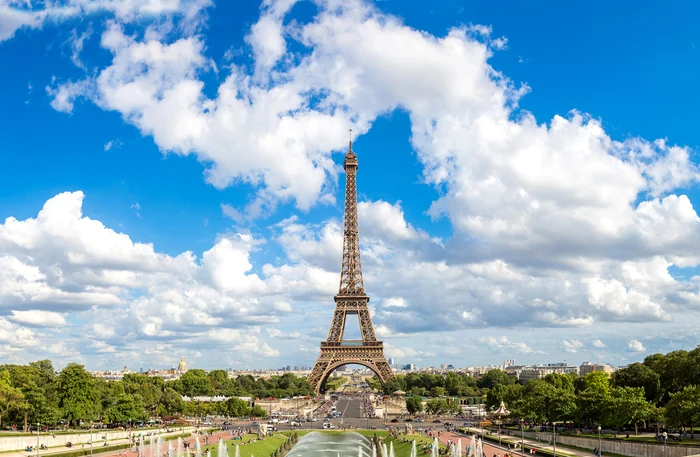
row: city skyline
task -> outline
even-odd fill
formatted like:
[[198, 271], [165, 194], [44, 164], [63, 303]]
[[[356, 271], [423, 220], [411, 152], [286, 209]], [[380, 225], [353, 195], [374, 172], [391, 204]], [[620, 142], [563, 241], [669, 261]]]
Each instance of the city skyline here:
[[[501, 6], [448, 0], [440, 3], [270, 0], [259, 4], [202, 0], [116, 2], [79, 0], [53, 5], [0, 0], [0, 61], [13, 71], [1, 72], [0, 184], [0, 355], [11, 364], [49, 358], [58, 366], [74, 361], [94, 370], [125, 366], [175, 366], [182, 355], [192, 367], [263, 368], [313, 364], [328, 330], [340, 278], [344, 178], [341, 164], [352, 128], [359, 162], [358, 211], [364, 276], [371, 316], [387, 357], [421, 366], [495, 365], [509, 358], [525, 364], [549, 359], [627, 365], [649, 354], [696, 347], [700, 319], [700, 234], [696, 118], [700, 94], [689, 82], [700, 69], [695, 49], [700, 34], [691, 22], [700, 6], [646, 8], [632, 3], [557, 6], [536, 14], [526, 5]], [[346, 337], [359, 336], [359, 326], [346, 328]]]

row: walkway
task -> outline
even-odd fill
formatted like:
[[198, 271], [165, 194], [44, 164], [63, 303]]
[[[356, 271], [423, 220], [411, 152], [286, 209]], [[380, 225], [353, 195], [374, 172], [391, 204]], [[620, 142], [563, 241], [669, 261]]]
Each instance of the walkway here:
[[[10, 451], [0, 453], [1, 457], [47, 457], [51, 456], [60, 457], [61, 454], [78, 450], [90, 450], [89, 444], [81, 445], [76, 445], [71, 448], [63, 447], [50, 448], [49, 450], [40, 450], [38, 454], [36, 450], [31, 452], [23, 451]], [[138, 457], [134, 445], [130, 449], [114, 450], [102, 452], [102, 440], [93, 443], [93, 457], [120, 457], [120, 452], [122, 457]], [[230, 430], [223, 432], [217, 432], [208, 437], [209, 444], [216, 443], [220, 437], [226, 440], [231, 438]], [[149, 437], [144, 437], [144, 452], [141, 453], [142, 457], [158, 457], [149, 455]], [[129, 444], [130, 440], [127, 438], [109, 441], [109, 446], [113, 446], [123, 444]], [[182, 440], [193, 445], [196, 441], [196, 436], [192, 435]], [[164, 443], [164, 450], [167, 450], [168, 443], [172, 442], [174, 449], [177, 445], [177, 440]], [[205, 445], [204, 436], [200, 436], [200, 442], [203, 448]]]
[[[514, 436], [502, 435], [502, 446], [501, 448], [485, 440], [483, 441], [484, 451], [487, 457], [491, 457], [497, 455], [503, 456], [505, 452], [509, 452], [515, 456], [531, 456], [529, 449], [533, 447], [536, 451], [543, 450], [553, 452], [553, 446], [549, 444], [531, 439], [525, 438], [524, 442], [527, 451], [523, 454], [519, 451], [509, 450], [507, 446], [508, 443], [518, 443], [518, 448], [522, 440], [518, 437]], [[469, 445], [470, 436], [465, 434], [454, 432], [442, 432], [440, 439], [441, 443], [447, 444], [448, 440], [455, 442], [461, 438], [464, 449]], [[592, 457], [592, 451], [587, 451], [568, 448], [563, 448], [557, 445], [557, 455], [565, 456], [586, 457]], [[474, 429], [469, 430], [480, 436], [480, 430]], [[490, 435], [490, 437], [498, 439], [498, 435]]]

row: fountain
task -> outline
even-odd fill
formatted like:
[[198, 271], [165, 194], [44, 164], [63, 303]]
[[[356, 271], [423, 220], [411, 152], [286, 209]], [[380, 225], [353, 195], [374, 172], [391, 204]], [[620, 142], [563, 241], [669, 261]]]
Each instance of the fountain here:
[[182, 437], [177, 436], [177, 457], [182, 457]]
[[382, 457], [389, 457], [387, 448], [386, 443], [383, 442], [382, 445], [382, 449], [381, 447], [382, 453]]
[[200, 444], [199, 435], [196, 435], [195, 452], [195, 456], [198, 457], [202, 457], [201, 448]]
[[432, 445], [431, 453], [431, 457], [439, 457], [439, 442], [437, 438], [435, 438]]
[[393, 444], [393, 440], [390, 444], [389, 457], [395, 457], [394, 449]]
[[158, 457], [163, 457], [162, 454], [162, 445], [163, 441], [161, 437], [159, 436], [157, 437], [156, 438], [156, 443], [155, 447], [156, 453], [155, 455]]
[[226, 445], [223, 439], [219, 439], [218, 446], [218, 453], [217, 457], [228, 457], [228, 454]]
[[461, 438], [459, 438], [457, 444], [457, 449], [456, 447], [457, 452], [456, 453], [456, 457], [462, 457], [462, 445]]
[[168, 447], [167, 456], [170, 457], [174, 457], [174, 453], [172, 445], [172, 441], [169, 441], [168, 443]]
[[151, 435], [149, 439], [149, 456], [151, 457], [155, 457], [155, 439], [154, 441], [155, 436], [153, 435]]
[[240, 457], [240, 450], [239, 445], [236, 445], [235, 448], [235, 457]]
[[139, 446], [139, 452], [138, 452], [140, 456], [144, 456], [145, 454], [144, 444], [144, 440], [143, 436], [139, 436], [139, 443], [138, 448]]
[[412, 442], [412, 447], [410, 455], [410, 457], [417, 457], [417, 446], [415, 438]]
[[476, 446], [476, 456], [479, 457], [483, 457], [484, 453], [483, 452], [483, 447], [482, 440], [480, 439], [478, 439]]
[[[326, 434], [319, 432], [312, 432], [301, 437], [295, 446], [288, 452], [287, 457], [373, 457], [372, 444], [370, 440], [366, 437], [357, 433], [352, 432], [335, 434]], [[389, 457], [388, 452], [384, 456]]]
[[377, 457], [377, 450], [375, 445], [373, 442], [372, 446], [372, 450], [371, 455], [373, 457]]
[[470, 443], [469, 448], [469, 453], [468, 457], [472, 457], [476, 456], [476, 444], [475, 435], [471, 435]]

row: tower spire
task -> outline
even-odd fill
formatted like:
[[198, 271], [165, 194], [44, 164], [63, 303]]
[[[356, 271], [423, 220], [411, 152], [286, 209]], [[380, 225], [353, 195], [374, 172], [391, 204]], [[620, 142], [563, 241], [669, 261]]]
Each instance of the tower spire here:
[[[346, 184], [343, 247], [339, 292], [334, 298], [336, 305], [326, 341], [321, 342], [320, 353], [314, 368], [306, 379], [317, 394], [321, 393], [326, 380], [333, 371], [346, 364], [360, 364], [373, 371], [382, 383], [393, 380], [395, 376], [383, 353], [383, 342], [377, 340], [368, 306], [370, 297], [365, 294], [361, 264], [357, 205], [356, 174], [358, 167], [357, 157], [352, 150], [352, 130], [350, 130], [349, 149], [345, 156], [344, 165], [346, 173]], [[359, 318], [361, 340], [345, 340], [344, 336], [346, 319], [350, 316]]]
[[356, 174], [358, 167], [357, 157], [352, 149], [352, 129], [350, 129], [350, 136], [349, 149], [344, 161], [344, 166], [346, 173], [346, 186], [343, 243], [343, 249], [339, 295], [365, 295], [361, 265], [359, 233], [357, 209]]

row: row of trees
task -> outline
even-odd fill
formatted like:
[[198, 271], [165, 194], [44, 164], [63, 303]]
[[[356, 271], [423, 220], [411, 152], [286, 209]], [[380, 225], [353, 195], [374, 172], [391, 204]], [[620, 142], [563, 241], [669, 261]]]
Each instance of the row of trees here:
[[305, 378], [300, 378], [291, 373], [287, 373], [282, 376], [267, 379], [255, 378], [250, 375], [244, 375], [233, 379], [228, 377], [228, 373], [224, 370], [213, 370], [208, 372], [200, 369], [190, 369], [177, 380], [169, 382], [166, 384], [178, 393], [191, 397], [198, 396], [250, 396], [256, 398], [290, 398], [296, 396], [304, 396], [313, 395], [313, 391]]
[[550, 375], [541, 380], [533, 380], [524, 385], [511, 382], [499, 383], [491, 387], [487, 393], [487, 407], [496, 409], [502, 400], [512, 412], [513, 417], [531, 419], [539, 422], [568, 421], [589, 425], [600, 424], [618, 428], [629, 425], [637, 426], [648, 421], [658, 421], [674, 427], [689, 427], [692, 433], [694, 426], [700, 423], [700, 346], [691, 351], [680, 350], [664, 354], [656, 354], [646, 357], [642, 363], [635, 363], [616, 371], [610, 376], [601, 372], [591, 373], [584, 377], [573, 375]]
[[397, 391], [404, 391], [413, 396], [432, 397], [450, 396], [469, 397], [479, 397], [487, 392], [489, 388], [499, 384], [512, 384], [516, 382], [515, 378], [509, 376], [501, 370], [493, 370], [478, 379], [463, 373], [450, 372], [446, 375], [423, 373], [411, 373], [404, 375], [398, 374], [395, 379], [381, 386], [377, 378], [371, 381], [372, 386], [382, 390], [385, 394], [389, 395]]
[[51, 426], [62, 420], [75, 424], [81, 421], [102, 421], [110, 423], [122, 423], [147, 420], [151, 417], [184, 415], [201, 417], [211, 414], [216, 414], [234, 417], [251, 416], [264, 417], [267, 413], [259, 407], [249, 408], [248, 402], [234, 398], [221, 402], [185, 402], [181, 395], [196, 396], [214, 396], [287, 397], [312, 393], [307, 381], [290, 373], [267, 380], [255, 379], [251, 376], [242, 376], [234, 380], [228, 379], [228, 374], [222, 370], [213, 370], [208, 373], [203, 370], [190, 370], [177, 381], [166, 382], [161, 378], [132, 373], [125, 375], [121, 381], [109, 381], [94, 377], [79, 364], [70, 363], [57, 376], [49, 359], [23, 365], [0, 365], [0, 426], [15, 425], [22, 427], [29, 423], [40, 423]]
[[422, 405], [422, 397], [469, 396], [485, 398], [488, 410], [496, 410], [502, 401], [510, 411], [510, 419], [525, 419], [541, 423], [566, 422], [592, 426], [601, 425], [617, 428], [632, 425], [637, 429], [638, 425], [650, 421], [658, 421], [674, 427], [689, 427], [693, 432], [693, 426], [700, 424], [700, 346], [693, 350], [650, 355], [641, 363], [634, 363], [609, 375], [602, 372], [591, 373], [586, 376], [551, 374], [544, 378], [521, 384], [515, 378], [500, 370], [491, 370], [479, 379], [451, 372], [445, 376], [420, 373], [397, 376], [396, 380], [383, 386], [385, 393], [401, 390], [407, 391], [406, 408], [412, 415], [424, 410], [430, 414], [441, 414], [459, 411], [459, 407], [449, 398], [433, 398]]

